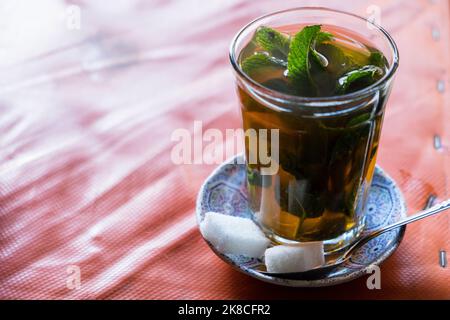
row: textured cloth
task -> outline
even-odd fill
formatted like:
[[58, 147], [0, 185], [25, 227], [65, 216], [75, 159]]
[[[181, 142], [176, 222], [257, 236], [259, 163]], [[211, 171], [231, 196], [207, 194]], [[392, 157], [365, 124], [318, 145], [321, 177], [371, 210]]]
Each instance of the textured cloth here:
[[[340, 286], [316, 289], [286, 288], [264, 283], [237, 272], [216, 257], [200, 236], [194, 217], [195, 200], [201, 184], [215, 166], [211, 165], [174, 165], [170, 156], [174, 143], [170, 138], [175, 129], [186, 128], [192, 133], [195, 119], [203, 121], [203, 128], [240, 128], [240, 120], [233, 76], [227, 55], [231, 39], [244, 24], [264, 13], [300, 5], [326, 5], [366, 16], [380, 8], [382, 25], [391, 33], [399, 46], [400, 66], [386, 113], [378, 162], [397, 182], [405, 196], [410, 213], [423, 208], [431, 194], [442, 200], [450, 197], [450, 95], [449, 2], [445, 0], [263, 1], [228, 0], [138, 1], [72, 1], [71, 5], [54, 0], [28, 1], [7, 1], [0, 4], [0, 20], [9, 27], [0, 31], [0, 248], [0, 299], [185, 299], [432, 298], [450, 298], [450, 268], [439, 267], [439, 249], [446, 249], [450, 256], [450, 218], [444, 214], [410, 225], [399, 248], [381, 267], [382, 290], [367, 290], [365, 277]], [[78, 269], [81, 275], [79, 286], [70, 281]], [[77, 27], [77, 14], [82, 18]]]

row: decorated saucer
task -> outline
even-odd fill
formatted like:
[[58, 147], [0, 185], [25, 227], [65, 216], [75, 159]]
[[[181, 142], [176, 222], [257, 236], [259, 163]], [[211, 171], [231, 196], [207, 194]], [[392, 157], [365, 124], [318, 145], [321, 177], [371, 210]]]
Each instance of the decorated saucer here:
[[[207, 241], [212, 250], [223, 260], [238, 270], [263, 281], [280, 285], [296, 287], [314, 287], [329, 286], [344, 283], [365, 275], [370, 275], [371, 265], [379, 265], [393, 253], [402, 240], [406, 227], [402, 227], [381, 235], [366, 244], [355, 252], [349, 260], [340, 266], [323, 275], [323, 278], [311, 280], [299, 280], [274, 277], [259, 272], [256, 267], [264, 262], [260, 260], [250, 258], [241, 255], [225, 254], [220, 253]], [[251, 214], [248, 208], [246, 185], [246, 171], [243, 162], [242, 155], [238, 155], [216, 168], [203, 184], [197, 199], [196, 215], [198, 224], [202, 221], [206, 212], [212, 211], [233, 216], [245, 217], [251, 219]], [[374, 175], [366, 207], [366, 225], [363, 233], [376, 229], [401, 219], [406, 216], [406, 207], [401, 193], [394, 181], [377, 165]]]

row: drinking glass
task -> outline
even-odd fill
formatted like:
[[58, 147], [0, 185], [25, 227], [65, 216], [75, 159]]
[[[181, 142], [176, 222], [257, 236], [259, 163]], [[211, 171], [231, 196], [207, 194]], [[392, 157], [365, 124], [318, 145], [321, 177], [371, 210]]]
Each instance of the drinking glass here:
[[[365, 207], [375, 167], [385, 107], [399, 61], [398, 50], [392, 38], [383, 28], [357, 15], [331, 9], [314, 7], [303, 7], [271, 13], [251, 22], [238, 32], [230, 46], [230, 60], [235, 72], [237, 90], [240, 103], [245, 140], [245, 151], [249, 207], [255, 220], [269, 237], [278, 243], [287, 244], [315, 241], [323, 241], [326, 253], [340, 250], [354, 241], [361, 233], [365, 224]], [[322, 97], [306, 97], [292, 95], [268, 88], [253, 80], [242, 71], [238, 60], [240, 52], [248, 44], [258, 26], [265, 26], [286, 30], [300, 30], [302, 26], [322, 24], [328, 30], [335, 30], [365, 44], [369, 44], [383, 53], [389, 65], [385, 75], [375, 83], [357, 91], [342, 95]], [[256, 148], [264, 145], [269, 152], [277, 168], [276, 172], [267, 171], [267, 161], [263, 162]], [[251, 140], [256, 137], [257, 143]]]

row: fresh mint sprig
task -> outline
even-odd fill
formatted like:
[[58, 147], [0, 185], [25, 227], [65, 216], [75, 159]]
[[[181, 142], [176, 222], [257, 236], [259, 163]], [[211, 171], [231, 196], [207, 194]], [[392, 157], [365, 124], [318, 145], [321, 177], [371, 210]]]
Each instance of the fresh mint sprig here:
[[[304, 27], [292, 38], [274, 29], [264, 26], [257, 28], [253, 41], [256, 46], [256, 52], [243, 60], [241, 66], [244, 72], [257, 81], [263, 79], [268, 80], [263, 76], [269, 72], [267, 68], [274, 68], [271, 70], [285, 71], [289, 84], [293, 89], [294, 94], [309, 95], [322, 95], [316, 82], [316, 76], [312, 76], [313, 71], [318, 67], [327, 72], [332, 74], [343, 68], [350, 71], [339, 77], [335, 86], [333, 80], [330, 84], [331, 88], [335, 88], [335, 94], [343, 94], [351, 92], [358, 88], [372, 84], [384, 73], [382, 67], [385, 63], [385, 57], [378, 51], [372, 51], [369, 59], [370, 65], [363, 66], [355, 65], [352, 61], [342, 50], [330, 43], [334, 38], [333, 34], [321, 30], [321, 25], [313, 25]], [[319, 44], [326, 48], [326, 56], [316, 49]]]
[[310, 72], [309, 58], [311, 54], [316, 60], [320, 64], [325, 68], [328, 63], [325, 57], [314, 49], [313, 44], [332, 40], [334, 36], [330, 33], [321, 31], [321, 25], [306, 26], [292, 39], [276, 30], [268, 27], [262, 26], [257, 29], [254, 39], [255, 43], [265, 52], [258, 52], [246, 58], [241, 64], [243, 71], [252, 77], [252, 73], [257, 72], [257, 69], [263, 67], [285, 67], [288, 71], [288, 77], [294, 80], [298, 86], [303, 87], [305, 92], [314, 85]]
[[325, 42], [330, 41], [334, 38], [332, 34], [328, 32], [324, 32], [322, 31], [317, 34], [317, 35], [312, 45], [311, 50], [312, 55], [315, 60], [322, 68], [326, 68], [328, 66], [329, 62], [327, 58], [319, 52], [316, 49], [316, 45]]
[[299, 32], [295, 36], [292, 40], [290, 46], [290, 50], [288, 56], [288, 76], [300, 83], [300, 85], [311, 87], [313, 83], [310, 72], [309, 58], [311, 53], [311, 49], [313, 42], [316, 38], [320, 31], [321, 27], [320, 25], [314, 25], [305, 27]]
[[366, 66], [349, 72], [344, 75], [338, 79], [337, 90], [338, 93], [342, 94], [350, 92], [351, 90], [356, 84], [361, 83], [365, 86], [368, 84], [374, 83], [377, 79], [377, 78], [383, 74], [382, 68], [372, 65], [366, 65]]
[[333, 40], [333, 35], [330, 33], [321, 31], [321, 25], [305, 26], [301, 31], [297, 33], [291, 42], [288, 58], [288, 76], [292, 78], [297, 84], [301, 93], [314, 92], [318, 93], [318, 89], [311, 75], [310, 56], [323, 68], [327, 68], [329, 62], [326, 57], [316, 50], [315, 46], [320, 43]]
[[251, 77], [256, 72], [260, 71], [261, 68], [271, 67], [280, 68], [285, 68], [287, 63], [280, 59], [278, 59], [268, 55], [267, 53], [255, 53], [244, 60], [241, 65], [243, 71]]
[[334, 37], [333, 34], [332, 34], [328, 32], [323, 31], [319, 32], [315, 40], [317, 44], [318, 43], [325, 42], [327, 41], [331, 41]]
[[289, 52], [290, 42], [290, 37], [283, 34], [278, 31], [268, 27], [262, 26], [257, 29], [256, 33], [255, 38], [256, 43], [264, 50], [272, 56], [282, 60], [286, 60]]

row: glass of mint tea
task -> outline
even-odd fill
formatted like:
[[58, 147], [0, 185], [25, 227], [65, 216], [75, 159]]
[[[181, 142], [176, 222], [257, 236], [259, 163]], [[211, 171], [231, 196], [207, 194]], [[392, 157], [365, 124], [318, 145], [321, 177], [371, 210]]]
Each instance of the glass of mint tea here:
[[[257, 19], [245, 26], [235, 37], [230, 48], [230, 59], [235, 71], [245, 137], [245, 150], [249, 204], [254, 219], [275, 242], [286, 244], [315, 241], [323, 241], [326, 253], [337, 251], [352, 243], [361, 233], [365, 224], [365, 206], [375, 167], [385, 106], [399, 62], [397, 47], [390, 35], [382, 28], [359, 16], [326, 8], [297, 8], [270, 14]], [[276, 172], [263, 171], [269, 164], [261, 159], [261, 150], [265, 150], [277, 166]], [[278, 130], [277, 140], [271, 133], [273, 129]]]

